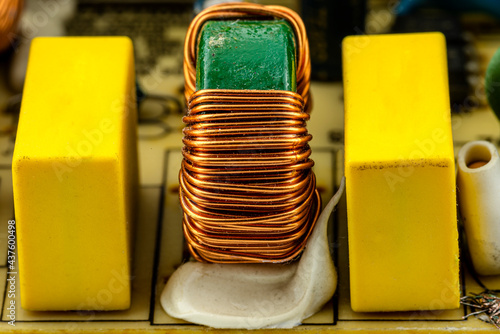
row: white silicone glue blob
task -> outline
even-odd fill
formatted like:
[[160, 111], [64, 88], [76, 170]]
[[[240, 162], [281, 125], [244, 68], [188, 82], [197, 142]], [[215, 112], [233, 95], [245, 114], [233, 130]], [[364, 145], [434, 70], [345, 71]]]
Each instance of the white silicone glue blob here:
[[268, 328], [290, 328], [299, 324], [306, 318], [318, 311], [334, 294], [337, 282], [337, 275], [330, 254], [327, 236], [328, 221], [343, 192], [345, 182], [344, 177], [337, 192], [323, 210], [310, 237], [300, 260], [292, 264], [211, 264], [196, 262], [184, 263], [170, 278], [161, 295], [161, 305], [170, 316], [191, 322], [217, 328], [243, 328], [247, 329]]

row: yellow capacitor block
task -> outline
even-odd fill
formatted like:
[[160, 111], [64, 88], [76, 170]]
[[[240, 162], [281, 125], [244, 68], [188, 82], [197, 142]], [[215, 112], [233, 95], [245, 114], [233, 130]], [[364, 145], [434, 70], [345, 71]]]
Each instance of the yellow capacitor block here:
[[459, 307], [459, 260], [454, 159], [450, 115], [445, 39], [441, 33], [412, 34], [346, 37], [343, 42], [343, 60], [345, 103], [345, 163], [350, 271], [351, 306], [353, 310], [363, 312], [450, 309]]
[[136, 134], [137, 125], [133, 47], [130, 39], [123, 37], [77, 38], [37, 38], [32, 42], [13, 161], [13, 176], [14, 198], [18, 237], [21, 304], [26, 310], [121, 310], [130, 307], [131, 238], [133, 230], [138, 179]]

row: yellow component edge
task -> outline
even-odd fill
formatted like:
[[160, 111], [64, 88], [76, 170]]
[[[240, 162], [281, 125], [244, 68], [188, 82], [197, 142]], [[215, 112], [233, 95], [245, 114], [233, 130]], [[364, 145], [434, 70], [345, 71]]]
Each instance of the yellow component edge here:
[[21, 305], [24, 309], [34, 311], [94, 310], [124, 310], [130, 307], [132, 243], [138, 182], [137, 149], [137, 117], [135, 108], [135, 78], [132, 40], [126, 37], [77, 37], [47, 38], [34, 38], [31, 48], [12, 167], [18, 244]]

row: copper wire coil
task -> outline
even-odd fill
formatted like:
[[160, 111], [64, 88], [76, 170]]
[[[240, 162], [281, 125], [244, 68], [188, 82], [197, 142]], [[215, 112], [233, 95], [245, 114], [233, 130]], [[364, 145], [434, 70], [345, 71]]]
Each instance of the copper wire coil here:
[[[196, 230], [196, 236], [203, 239], [205, 244], [215, 247], [226, 247], [227, 243], [226, 239], [231, 239], [231, 248], [241, 248], [241, 250], [251, 250], [256, 247], [265, 247], [264, 252], [271, 252], [276, 253], [275, 246], [285, 246], [298, 239], [302, 238], [310, 228], [307, 224], [291, 224], [287, 228], [277, 229], [273, 227], [272, 229], [274, 233], [270, 233], [270, 229], [260, 228], [253, 226], [251, 230], [225, 231], [222, 239], [219, 231], [208, 229], [204, 226], [200, 228], [195, 220], [194, 222], [190, 217], [186, 217], [191, 231]], [[266, 247], [266, 245], [272, 246], [274, 247]]]
[[[314, 163], [309, 158], [311, 151], [308, 143], [312, 137], [306, 131], [302, 97], [296, 93], [281, 91], [250, 91], [220, 90], [207, 92], [202, 90], [195, 93], [189, 101], [188, 115], [182, 119], [187, 124], [183, 139], [185, 146], [182, 151], [184, 157], [179, 176], [181, 205], [184, 211], [183, 227], [186, 240], [193, 256], [200, 261], [232, 263], [271, 262], [279, 263], [290, 261], [298, 257], [317, 218], [320, 206], [314, 175], [311, 170]], [[208, 115], [218, 115], [229, 110], [233, 117], [211, 123]], [[264, 118], [270, 114], [281, 119], [283, 126], [279, 126]]]
[[188, 151], [185, 147], [182, 152], [185, 158], [190, 161], [194, 162], [198, 165], [208, 167], [213, 166], [229, 166], [233, 167], [240, 166], [253, 166], [258, 160], [259, 166], [268, 166], [271, 168], [277, 166], [285, 166], [303, 161], [309, 158], [311, 151], [308, 145], [301, 149], [296, 149], [289, 152], [277, 152], [253, 154], [248, 153], [240, 154], [230, 154], [224, 153], [215, 155], [211, 153], [199, 152], [192, 150]]
[[[285, 170], [277, 172], [269, 172], [266, 170], [258, 170], [260, 173], [250, 173], [252, 172], [242, 173], [239, 171], [232, 171], [232, 174], [216, 173], [210, 174], [206, 174], [194, 172], [188, 172], [199, 181], [210, 182], [219, 182], [236, 184], [253, 185], [257, 186], [261, 185], [265, 186], [270, 185], [274, 182], [287, 182], [293, 184], [293, 180], [301, 175], [309, 173], [309, 168], [304, 168], [306, 169], [295, 171], [287, 171]], [[313, 164], [311, 160], [310, 164], [311, 168]]]
[[[210, 121], [194, 123], [190, 121], [191, 125], [188, 129], [192, 131], [201, 130], [221, 129], [230, 122], [226, 119], [224, 122]], [[305, 121], [299, 120], [279, 120], [277, 119], [272, 121], [273, 127], [305, 127], [306, 125]], [[256, 120], [249, 122], [241, 122], [237, 125], [233, 125], [233, 129], [234, 128], [259, 127], [264, 128], [269, 126], [269, 119], [265, 120]]]
[[303, 97], [306, 113], [308, 113], [311, 107], [309, 92], [311, 70], [310, 65], [309, 47], [305, 27], [300, 17], [293, 11], [287, 8], [279, 6], [265, 6], [257, 4], [247, 3], [226, 3], [212, 6], [203, 11], [194, 18], [190, 25], [185, 39], [184, 52], [185, 96], [187, 102], [196, 90], [196, 74], [197, 40], [201, 29], [206, 21], [217, 19], [258, 18], [277, 18], [286, 20], [292, 28], [295, 34], [295, 39], [297, 54], [297, 64], [296, 69], [297, 81], [297, 93]]
[[221, 181], [206, 181], [208, 180], [201, 181], [182, 170], [181, 171], [180, 176], [184, 178], [186, 182], [196, 187], [196, 186], [215, 191], [224, 191], [237, 194], [242, 193], [271, 194], [286, 194], [298, 188], [302, 189], [307, 183], [311, 182], [311, 175], [303, 173], [298, 176], [285, 181], [275, 182], [264, 182], [252, 183], [246, 182], [235, 185], [234, 180], [230, 183], [225, 179]]
[[8, 48], [15, 38], [15, 33], [18, 21], [22, 10], [23, 4], [23, 0], [1, 0], [0, 3], [0, 52]]
[[[266, 238], [270, 235], [276, 234], [280, 235], [284, 233], [289, 233], [297, 229], [297, 226], [305, 226], [305, 221], [310, 218], [307, 211], [301, 212], [300, 218], [292, 217], [288, 217], [288, 219], [284, 219], [284, 214], [277, 215], [281, 221], [277, 222], [276, 220], [269, 223], [268, 221], [261, 219], [262, 222], [254, 222], [246, 224], [240, 224], [241, 217], [232, 218], [239, 223], [235, 224], [228, 224], [220, 225], [220, 219], [216, 219], [212, 217], [215, 223], [207, 224], [206, 222], [208, 217], [200, 215], [194, 215], [189, 211], [185, 213], [188, 215], [189, 224], [194, 224], [201, 230], [214, 233], [219, 233], [223, 232], [228, 234], [225, 235], [233, 234], [237, 235], [250, 234], [253, 236], [257, 235], [256, 230], [264, 232]], [[226, 222], [227, 218], [223, 221]], [[192, 217], [198, 217], [196, 219]]]
[[[261, 105], [268, 106], [277, 102], [289, 104], [297, 108], [301, 108], [304, 103], [304, 99], [300, 93], [290, 94], [292, 92], [277, 90], [240, 90], [205, 89], [194, 92], [188, 99], [188, 105], [190, 109], [193, 109], [193, 114], [198, 112], [194, 107], [201, 105], [209, 109], [210, 105], [206, 105], [206, 102], [212, 100], [214, 96], [218, 97], [220, 108], [222, 110], [224, 105], [231, 105], [235, 104], [249, 106]], [[260, 99], [248, 99], [248, 97], [255, 97], [256, 95]], [[274, 107], [280, 107], [275, 105]]]
[[202, 135], [209, 137], [214, 136], [214, 137], [227, 136], [234, 136], [257, 135], [262, 136], [274, 134], [295, 135], [300, 135], [306, 133], [307, 131], [303, 126], [295, 127], [289, 127], [267, 126], [264, 125], [260, 126], [256, 126], [254, 125], [250, 127], [242, 126], [238, 126], [230, 128], [223, 128], [222, 126], [210, 128], [211, 127], [207, 127], [200, 129], [193, 129], [192, 127], [188, 127], [184, 128], [183, 133], [186, 137], [194, 137]]
[[[207, 114], [192, 116], [188, 115], [184, 116], [183, 120], [187, 123], [193, 124], [205, 122], [222, 121], [229, 122], [232, 120], [237, 119], [242, 121], [253, 120], [262, 122], [265, 121], [285, 121], [288, 119], [292, 119], [295, 117], [300, 117], [304, 120], [309, 120], [309, 115], [305, 114], [301, 114], [297, 112], [281, 113], [273, 113], [271, 110], [268, 114], [264, 115], [262, 113], [252, 112], [248, 112], [241, 116], [236, 114], [229, 113]], [[258, 120], [254, 119], [259, 116]]]
[[188, 215], [192, 220], [199, 221], [199, 224], [207, 227], [211, 230], [230, 229], [234, 230], [240, 228], [240, 233], [244, 233], [249, 228], [259, 227], [268, 230], [271, 228], [278, 232], [284, 230], [288, 230], [290, 226], [300, 225], [303, 223], [302, 219], [306, 216], [307, 209], [310, 203], [309, 198], [299, 205], [290, 210], [275, 210], [265, 215], [261, 213], [254, 215], [242, 214], [242, 211], [230, 212], [232, 211], [220, 212], [214, 210], [210, 210], [204, 207], [182, 195], [182, 204], [185, 208]]
[[239, 139], [228, 138], [230, 139], [220, 138], [212, 139], [208, 137], [197, 137], [193, 139], [185, 137], [182, 140], [185, 146], [194, 147], [201, 150], [235, 151], [238, 150], [258, 150], [262, 149], [273, 150], [292, 148], [293, 149], [304, 146], [312, 139], [311, 135], [302, 136], [288, 135], [278, 135], [274, 136], [249, 136]]
[[[310, 158], [311, 150], [308, 144], [312, 137], [308, 133], [306, 127], [311, 105], [309, 94], [310, 60], [307, 38], [302, 21], [294, 11], [278, 6], [265, 6], [247, 3], [214, 5], [198, 15], [191, 23], [186, 38], [184, 52], [185, 96], [189, 112], [183, 119], [185, 124], [182, 153], [184, 157], [179, 175], [181, 205], [183, 209], [183, 228], [188, 247], [194, 258], [199, 261], [222, 263], [256, 263], [265, 262], [282, 263], [292, 261], [299, 256], [318, 217], [321, 205], [312, 168], [314, 163]], [[196, 91], [196, 58], [198, 36], [205, 22], [214, 19], [286, 19], [295, 33], [296, 56], [297, 92], [277, 91], [210, 89]]]
[[213, 247], [205, 244], [205, 239], [197, 235], [192, 235], [192, 230], [188, 228], [185, 223], [183, 227], [190, 251], [195, 259], [199, 261], [205, 261], [217, 263], [253, 263], [257, 262], [262, 263], [266, 262], [271, 263], [281, 263], [293, 261], [300, 253], [304, 246], [307, 239], [310, 234], [319, 215], [320, 207], [320, 198], [318, 192], [315, 190], [313, 200], [311, 201], [310, 212], [312, 217], [309, 221], [314, 223], [307, 229], [307, 233], [303, 234], [300, 239], [293, 242], [276, 247], [270, 247], [259, 245], [252, 247], [233, 246], [231, 242], [220, 247]]
[[305, 162], [284, 166], [270, 170], [267, 166], [252, 166], [252, 168], [244, 167], [233, 167], [227, 166], [223, 169], [199, 167], [184, 159], [182, 165], [185, 169], [198, 175], [196, 177], [207, 179], [213, 179], [222, 177], [227, 180], [231, 179], [230, 176], [236, 176], [232, 179], [239, 179], [241, 175], [250, 176], [256, 174], [261, 174], [261, 180], [272, 180], [285, 178], [295, 174], [292, 173], [303, 170], [308, 170], [313, 167], [314, 163], [311, 159]]
[[308, 215], [305, 208], [309, 203], [298, 206], [292, 210], [282, 211], [275, 210], [272, 214], [264, 215], [260, 214], [254, 215], [244, 215], [239, 212], [239, 215], [231, 214], [231, 212], [223, 213], [219, 213], [215, 210], [208, 210], [202, 207], [197, 206], [196, 203], [192, 202], [184, 196], [181, 201], [186, 210], [186, 214], [192, 219], [198, 221], [201, 225], [206, 226], [212, 230], [222, 230], [229, 229], [234, 230], [238, 229], [240, 233], [246, 232], [250, 229], [252, 230], [256, 227], [268, 229], [275, 229], [277, 232], [288, 229], [288, 226], [300, 223], [302, 218]]
[[267, 206], [271, 209], [278, 210], [282, 208], [288, 208], [297, 205], [305, 199], [313, 189], [309, 186], [312, 182], [305, 184], [310, 188], [301, 187], [292, 192], [284, 194], [278, 194], [273, 196], [266, 193], [257, 194], [251, 193], [247, 195], [239, 194], [238, 195], [230, 192], [203, 190], [203, 188], [193, 186], [186, 182], [181, 173], [180, 183], [183, 191], [183, 195], [192, 201], [202, 205], [207, 208], [218, 208], [233, 207], [239, 204], [238, 211], [247, 211], [253, 209], [264, 210]]
[[[237, 105], [240, 112], [264, 110], [269, 111], [270, 107], [275, 111], [290, 111], [301, 112], [303, 108], [304, 100], [300, 94], [286, 91], [272, 90], [261, 91], [255, 90], [233, 90], [211, 89], [205, 89], [193, 93], [188, 100], [188, 106], [191, 115], [203, 112], [211, 111], [216, 108], [218, 112], [227, 110], [232, 111], [234, 106]], [[218, 98], [219, 103], [215, 106], [206, 102], [213, 100], [214, 96]], [[221, 95], [221, 91], [232, 92], [226, 95]], [[258, 95], [259, 99], [252, 99]]]

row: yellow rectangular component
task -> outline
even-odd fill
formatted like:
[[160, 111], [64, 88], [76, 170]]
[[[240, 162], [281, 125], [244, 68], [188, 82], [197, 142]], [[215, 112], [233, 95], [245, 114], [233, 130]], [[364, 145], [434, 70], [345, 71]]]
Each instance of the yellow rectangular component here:
[[445, 39], [441, 33], [412, 34], [346, 37], [343, 42], [343, 58], [345, 105], [345, 165], [348, 224], [351, 300], [352, 310], [363, 312], [450, 309], [459, 307], [459, 262], [454, 159], [450, 115]]
[[32, 42], [13, 161], [13, 176], [14, 198], [18, 237], [21, 303], [23, 308], [30, 310], [126, 310], [130, 304], [130, 278], [131, 238], [135, 216], [136, 190], [138, 182], [136, 133], [137, 125], [133, 45], [127, 37], [69, 38], [37, 38]]

